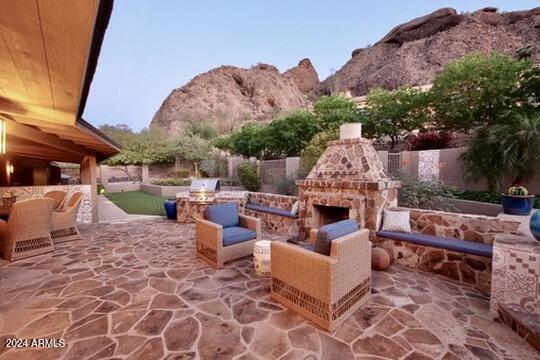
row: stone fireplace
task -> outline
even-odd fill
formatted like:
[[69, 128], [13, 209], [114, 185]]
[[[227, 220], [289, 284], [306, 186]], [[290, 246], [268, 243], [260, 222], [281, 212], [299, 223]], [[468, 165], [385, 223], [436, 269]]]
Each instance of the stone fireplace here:
[[389, 179], [379, 157], [370, 140], [361, 137], [361, 124], [343, 124], [340, 129], [340, 139], [329, 142], [327, 148], [305, 180], [296, 181], [299, 188], [299, 215], [302, 220], [300, 225], [302, 234], [307, 235], [312, 228], [317, 228], [327, 223], [338, 221], [347, 218], [356, 219], [361, 227], [369, 228], [373, 237], [381, 221], [382, 212], [385, 207], [397, 205], [397, 194], [400, 182]]

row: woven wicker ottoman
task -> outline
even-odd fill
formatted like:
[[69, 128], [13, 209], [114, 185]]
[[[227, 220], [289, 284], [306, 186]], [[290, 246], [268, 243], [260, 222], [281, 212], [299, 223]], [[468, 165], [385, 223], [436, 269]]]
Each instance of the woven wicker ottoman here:
[[254, 266], [256, 273], [256, 275], [261, 276], [271, 276], [271, 241], [266, 240], [262, 240], [256, 242], [254, 246]]

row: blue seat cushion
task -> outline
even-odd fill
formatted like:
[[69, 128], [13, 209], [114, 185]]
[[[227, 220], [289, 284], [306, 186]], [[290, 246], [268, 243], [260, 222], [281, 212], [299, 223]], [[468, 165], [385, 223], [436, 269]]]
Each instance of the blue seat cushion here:
[[435, 247], [457, 252], [486, 257], [492, 257], [493, 252], [492, 245], [467, 241], [451, 238], [415, 233], [408, 233], [384, 231], [378, 231], [376, 234], [377, 237], [385, 238], [412, 243], [417, 245], [421, 245]]
[[205, 210], [205, 219], [206, 219], [214, 223], [222, 225], [224, 228], [234, 226], [238, 226], [239, 223], [238, 208], [236, 203], [225, 203], [227, 204], [213, 205], [208, 206]]
[[309, 251], [314, 252], [315, 250], [315, 245], [309, 244], [305, 245], [304, 244], [303, 248]]
[[353, 219], [348, 219], [322, 226], [318, 231], [317, 237], [314, 250], [318, 253], [324, 255], [329, 256], [331, 249], [331, 242], [335, 239], [339, 238], [357, 231], [359, 230], [358, 223]]
[[296, 218], [299, 216], [297, 215], [292, 215], [290, 211], [285, 209], [278, 208], [261, 205], [254, 203], [246, 203], [245, 208], [250, 210], [267, 213], [284, 217], [291, 218]]
[[256, 232], [242, 227], [236, 226], [230, 226], [232, 227], [227, 227], [223, 229], [223, 246], [227, 246], [240, 243], [246, 241], [255, 239], [257, 236]]

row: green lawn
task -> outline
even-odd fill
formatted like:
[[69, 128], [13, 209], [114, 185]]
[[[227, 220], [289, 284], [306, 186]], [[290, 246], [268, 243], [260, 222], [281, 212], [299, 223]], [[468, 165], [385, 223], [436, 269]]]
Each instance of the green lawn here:
[[104, 195], [115, 204], [129, 214], [158, 215], [165, 215], [165, 211], [163, 207], [163, 202], [168, 198], [153, 195], [140, 191], [131, 191], [129, 192], [107, 193]]

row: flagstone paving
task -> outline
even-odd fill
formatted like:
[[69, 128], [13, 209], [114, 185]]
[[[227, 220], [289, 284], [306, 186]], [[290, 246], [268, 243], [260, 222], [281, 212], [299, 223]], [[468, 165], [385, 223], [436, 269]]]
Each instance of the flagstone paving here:
[[393, 266], [386, 272], [373, 272], [373, 292], [369, 302], [332, 333], [327, 333], [273, 301], [269, 295], [269, 280], [255, 275], [251, 259], [247, 258], [227, 264], [221, 271], [214, 270], [194, 257], [194, 227], [164, 220], [91, 225], [82, 229], [83, 240], [57, 245], [54, 253], [12, 263], [0, 261], [0, 338], [35, 338], [65, 339], [66, 346], [48, 349], [8, 349], [0, 346], [0, 359], [293, 359], [524, 359], [540, 359], [540, 355], [513, 331], [489, 318], [489, 299], [475, 290], [428, 274]]

